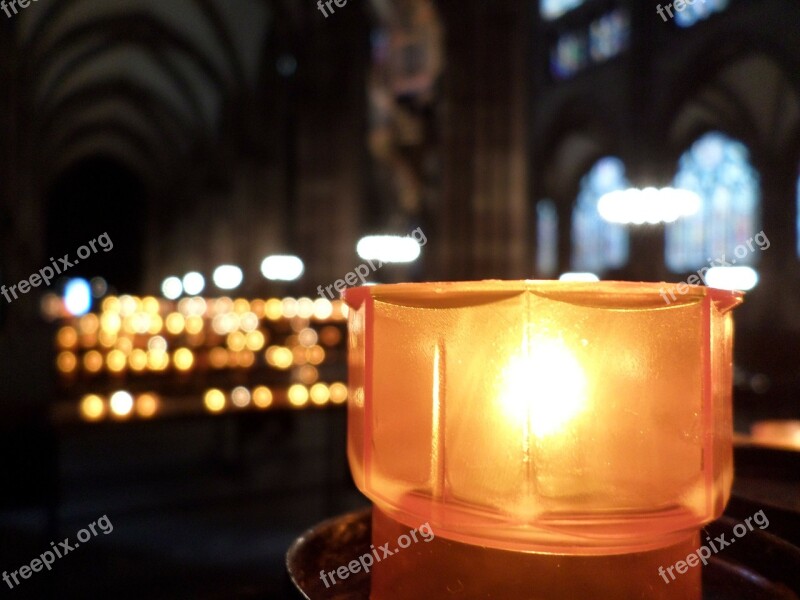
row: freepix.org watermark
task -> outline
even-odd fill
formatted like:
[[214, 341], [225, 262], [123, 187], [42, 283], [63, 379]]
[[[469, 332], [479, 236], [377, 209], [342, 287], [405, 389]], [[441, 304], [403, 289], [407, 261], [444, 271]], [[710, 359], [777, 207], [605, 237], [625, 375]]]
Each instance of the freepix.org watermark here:
[[[662, 565], [658, 569], [658, 573], [667, 584], [677, 579], [672, 570], [684, 575], [690, 567], [695, 567], [700, 563], [707, 565], [709, 558], [721, 550], [735, 542], [737, 538], [741, 538], [754, 529], [752, 522], [755, 521], [756, 525], [762, 530], [769, 526], [769, 521], [762, 509], [752, 516], [747, 518], [741, 523], [736, 524], [733, 528], [733, 534], [735, 538], [727, 539], [724, 533], [717, 537], [712, 541], [710, 537], [705, 537], [708, 543], [687, 556], [685, 561], [681, 560], [665, 569]], [[672, 580], [666, 577], [668, 573]]]
[[663, 7], [659, 4], [656, 9], [657, 13], [665, 23], [668, 19], [664, 14], [665, 10], [671, 19], [675, 16], [672, 11], [673, 5], [677, 12], [683, 12], [687, 6], [693, 5], [697, 1], [704, 3], [707, 1], [705, 0], [675, 0], [674, 4], [668, 4]]
[[0, 7], [5, 13], [8, 18], [12, 18], [12, 15], [8, 8], [12, 9], [15, 16], [18, 12], [16, 4], [18, 4], [21, 9], [27, 8], [31, 2], [35, 2], [38, 0], [9, 0], [8, 3], [4, 0], [0, 0]]
[[435, 535], [430, 525], [426, 522], [417, 529], [410, 530], [408, 534], [401, 534], [396, 541], [396, 546], [393, 550], [389, 548], [390, 542], [385, 543], [376, 549], [374, 544], [370, 546], [371, 552], [367, 553], [332, 571], [320, 571], [320, 578], [328, 589], [330, 588], [329, 577], [334, 586], [338, 583], [336, 576], [341, 580], [347, 579], [352, 574], [356, 574], [363, 571], [368, 574], [372, 565], [397, 553], [402, 549], [408, 548], [412, 544], [420, 541], [417, 537], [418, 532], [421, 536], [423, 541], [427, 543], [434, 539]]
[[[674, 287], [680, 295], [684, 295], [690, 290], [689, 286], [702, 284], [706, 285], [706, 274], [711, 268], [718, 267], [731, 267], [736, 265], [737, 261], [743, 259], [749, 253], [755, 251], [753, 243], [762, 251], [767, 250], [771, 245], [769, 240], [763, 230], [735, 248], [733, 254], [735, 258], [731, 258], [730, 262], [726, 260], [726, 253], [713, 260], [708, 258], [709, 265], [701, 268], [687, 278], [686, 282], [681, 282]], [[660, 294], [667, 305], [677, 300], [674, 291], [669, 292], [670, 300], [664, 288], [660, 288]]]
[[[359, 265], [352, 271], [347, 273], [342, 279], [337, 279], [334, 283], [324, 287], [320, 284], [317, 289], [319, 296], [323, 298], [334, 299], [335, 294], [331, 289], [340, 294], [347, 286], [355, 286], [360, 279], [362, 285], [366, 284], [366, 279], [372, 272], [376, 271], [384, 265], [384, 261], [368, 259], [367, 262]], [[412, 239], [421, 247], [425, 246], [427, 242], [427, 238], [421, 228], [422, 227], [418, 227], [406, 236]]]
[[[336, 7], [342, 8], [346, 5], [348, 0], [318, 0], [317, 5], [318, 10], [327, 18], [329, 17], [328, 11], [330, 14], [334, 14], [335, 10], [332, 6], [334, 3]], [[328, 7], [326, 12], [325, 7]]]
[[52, 266], [47, 266], [16, 284], [8, 287], [4, 285], [0, 286], [0, 292], [9, 304], [14, 300], [18, 299], [18, 294], [27, 294], [30, 290], [43, 284], [46, 288], [56, 276], [62, 274], [83, 259], [87, 259], [93, 254], [98, 252], [98, 245], [105, 253], [113, 249], [113, 242], [106, 231], [97, 238], [91, 240], [85, 245], [80, 246], [76, 251], [78, 258], [70, 260], [68, 253], [57, 261], [51, 257], [50, 259]]
[[42, 569], [52, 570], [52, 565], [57, 558], [62, 558], [79, 547], [81, 543], [85, 543], [98, 535], [98, 530], [106, 535], [112, 533], [114, 528], [106, 514], [84, 528], [78, 531], [76, 535], [78, 541], [71, 544], [68, 537], [58, 544], [51, 542], [52, 550], [47, 550], [28, 564], [24, 565], [9, 574], [5, 570], [2, 574], [2, 578], [12, 590], [21, 583], [18, 576], [24, 579], [29, 579], [33, 573], [42, 571]]

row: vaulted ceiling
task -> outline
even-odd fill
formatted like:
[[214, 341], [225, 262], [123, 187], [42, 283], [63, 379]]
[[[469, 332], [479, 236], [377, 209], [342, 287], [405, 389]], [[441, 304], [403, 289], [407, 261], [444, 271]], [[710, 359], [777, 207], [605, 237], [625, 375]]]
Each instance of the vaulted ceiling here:
[[86, 157], [103, 155], [115, 158], [147, 181], [157, 181], [218, 137], [226, 123], [225, 110], [232, 110], [232, 100], [244, 97], [257, 86], [273, 9], [266, 0], [40, 0], [14, 16], [24, 100], [21, 108], [25, 138], [32, 141], [31, 157], [41, 168], [39, 173], [46, 182]]

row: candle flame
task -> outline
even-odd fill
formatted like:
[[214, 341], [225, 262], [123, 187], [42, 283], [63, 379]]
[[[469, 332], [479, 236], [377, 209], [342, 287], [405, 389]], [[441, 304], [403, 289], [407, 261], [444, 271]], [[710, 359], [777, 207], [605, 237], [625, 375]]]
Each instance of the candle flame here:
[[516, 423], [527, 425], [528, 431], [539, 438], [558, 433], [566, 424], [577, 416], [586, 407], [586, 377], [580, 363], [560, 339], [532, 340], [527, 353], [513, 356], [503, 374], [503, 386], [499, 401], [505, 413]]

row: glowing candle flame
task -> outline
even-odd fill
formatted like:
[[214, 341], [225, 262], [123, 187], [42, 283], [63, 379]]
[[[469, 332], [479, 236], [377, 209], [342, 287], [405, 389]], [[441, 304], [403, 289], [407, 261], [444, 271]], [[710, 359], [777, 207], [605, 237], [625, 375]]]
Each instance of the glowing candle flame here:
[[504, 412], [513, 422], [528, 426], [528, 431], [539, 438], [560, 432], [564, 426], [582, 412], [586, 406], [586, 376], [579, 362], [568, 348], [560, 340], [540, 339], [531, 343], [527, 353], [513, 356], [503, 373], [503, 387], [498, 399]]

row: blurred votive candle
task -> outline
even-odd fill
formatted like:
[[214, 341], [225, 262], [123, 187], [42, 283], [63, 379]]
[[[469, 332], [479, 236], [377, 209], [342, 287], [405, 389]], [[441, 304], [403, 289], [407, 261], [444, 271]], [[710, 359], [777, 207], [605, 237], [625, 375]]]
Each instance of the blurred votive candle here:
[[699, 529], [722, 513], [732, 486], [732, 309], [742, 301], [741, 293], [694, 286], [667, 306], [659, 293], [670, 284], [613, 282], [481, 281], [468, 282], [380, 285], [347, 290], [344, 297], [349, 306], [349, 344], [348, 457], [357, 487], [373, 501], [373, 542], [383, 544], [393, 531], [429, 523], [437, 540], [403, 551], [393, 563], [377, 567], [372, 576], [372, 599], [428, 597], [467, 598], [567, 598], [583, 590], [594, 598], [700, 598], [699, 571], [667, 586], [657, 575], [658, 565], [670, 565], [696, 549]]

